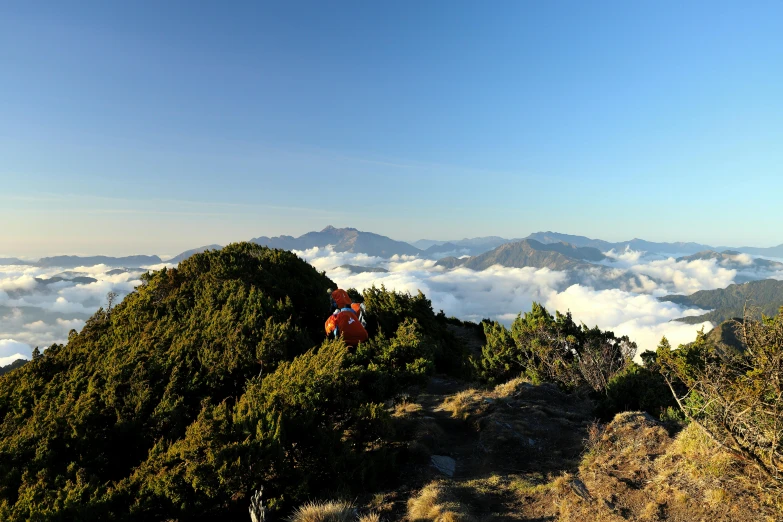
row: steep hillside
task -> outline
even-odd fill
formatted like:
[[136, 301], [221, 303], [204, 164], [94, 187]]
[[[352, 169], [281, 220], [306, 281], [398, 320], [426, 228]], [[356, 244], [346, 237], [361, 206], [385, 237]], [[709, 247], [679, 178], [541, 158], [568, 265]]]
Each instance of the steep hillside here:
[[525, 267], [548, 268], [554, 270], [562, 270], [586, 267], [586, 261], [600, 261], [606, 257], [598, 250], [590, 247], [578, 247], [565, 243], [544, 244], [534, 240], [524, 240], [519, 242], [504, 244], [489, 252], [463, 260], [448, 258], [439, 261], [437, 265], [449, 268], [461, 266], [475, 270], [483, 270], [494, 265], [519, 268]]
[[722, 322], [712, 329], [707, 335], [708, 340], [713, 343], [722, 350], [741, 351], [745, 348], [742, 340], [741, 329], [741, 318], [736, 318]]
[[394, 255], [416, 255], [422, 253], [419, 249], [407, 243], [390, 239], [388, 237], [372, 233], [359, 231], [353, 228], [337, 228], [329, 226], [318, 232], [309, 232], [297, 238], [289, 236], [268, 237], [264, 236], [252, 239], [251, 242], [272, 248], [288, 250], [303, 250], [315, 247], [325, 247], [332, 244], [337, 252], [347, 252], [364, 253], [368, 255], [388, 258]]
[[670, 295], [659, 298], [660, 300], [672, 302], [685, 306], [711, 310], [710, 312], [699, 316], [681, 318], [676, 320], [690, 324], [696, 324], [706, 321], [710, 321], [714, 324], [718, 324], [735, 317], [742, 317], [746, 302], [749, 307], [756, 308], [766, 315], [771, 316], [776, 315], [779, 309], [783, 304], [783, 281], [768, 279], [769, 280], [753, 281], [740, 284], [733, 284], [724, 289], [706, 290], [696, 292], [688, 296], [678, 295]]

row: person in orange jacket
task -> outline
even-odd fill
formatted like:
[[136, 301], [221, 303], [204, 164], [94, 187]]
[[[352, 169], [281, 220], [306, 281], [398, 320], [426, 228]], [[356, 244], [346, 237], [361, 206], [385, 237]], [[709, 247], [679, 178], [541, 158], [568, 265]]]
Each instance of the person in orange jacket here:
[[331, 297], [332, 305], [335, 310], [325, 323], [326, 336], [342, 337], [347, 346], [355, 347], [359, 343], [367, 340], [369, 336], [360, 319], [361, 313], [361, 305], [357, 303], [353, 303], [345, 290], [337, 289], [331, 293]]

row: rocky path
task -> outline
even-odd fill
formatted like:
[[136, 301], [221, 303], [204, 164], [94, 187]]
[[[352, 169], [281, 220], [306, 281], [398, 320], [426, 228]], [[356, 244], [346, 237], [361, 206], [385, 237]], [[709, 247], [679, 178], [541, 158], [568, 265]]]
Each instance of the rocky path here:
[[393, 511], [386, 516], [388, 520], [404, 519], [407, 500], [428, 484], [437, 481], [449, 489], [451, 495], [467, 507], [476, 521], [547, 520], [539, 511], [526, 508], [525, 488], [534, 491], [537, 485], [548, 482], [566, 470], [575, 469], [581, 449], [587, 419], [577, 412], [584, 410], [584, 404], [575, 404], [574, 399], [563, 395], [554, 387], [529, 385], [521, 382], [501, 390], [478, 390], [465, 383], [442, 376], [434, 376], [416, 398], [419, 407], [406, 420], [416, 423], [413, 444], [426, 448], [427, 456], [420, 460], [417, 468], [407, 475], [407, 483], [396, 494]]

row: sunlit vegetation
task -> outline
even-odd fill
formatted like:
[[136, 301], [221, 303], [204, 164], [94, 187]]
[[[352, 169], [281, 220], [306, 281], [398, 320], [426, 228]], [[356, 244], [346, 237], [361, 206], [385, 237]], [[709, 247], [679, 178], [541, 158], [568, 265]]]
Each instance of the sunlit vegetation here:
[[[659, 350], [634, 363], [636, 347], [631, 339], [576, 323], [570, 314], [550, 313], [538, 303], [507, 326], [488, 320], [477, 326], [435, 313], [427, 297], [372, 287], [349, 295], [366, 306], [370, 339], [354, 348], [324, 336], [323, 322], [329, 313], [328, 291], [336, 284], [292, 253], [242, 242], [191, 256], [176, 268], [145, 274], [142, 285], [118, 304], [111, 300], [63, 345], [53, 345], [26, 364], [0, 377], [0, 520], [205, 520], [246, 518], [251, 495], [262, 488], [264, 504], [271, 513], [294, 520], [377, 520], [390, 515], [416, 520], [479, 520], [498, 495], [530, 506], [538, 517], [550, 516], [552, 508], [563, 521], [635, 512], [642, 519], [662, 519], [665, 510], [684, 513], [698, 502], [704, 516], [724, 510], [726, 499], [745, 498], [735, 479], [753, 465], [757, 490], [774, 491], [781, 478], [783, 316], [744, 321], [740, 328], [744, 350], [728, 350], [705, 334], [673, 351], [664, 339]], [[384, 493], [362, 506], [357, 499], [374, 491], [392, 491], [412, 469], [426, 469], [431, 455], [449, 455], [448, 441], [460, 444], [463, 456], [481, 453], [479, 476], [444, 482], [425, 474], [395, 506]], [[623, 494], [623, 481], [608, 476], [625, 466], [639, 477], [627, 504], [583, 504], [567, 493], [584, 487], [607, 500]], [[657, 497], [642, 500], [641, 485], [676, 475], [680, 483], [668, 487], [647, 486]], [[774, 512], [774, 502], [758, 501], [769, 513]], [[506, 471], [486, 473], [494, 464]]]

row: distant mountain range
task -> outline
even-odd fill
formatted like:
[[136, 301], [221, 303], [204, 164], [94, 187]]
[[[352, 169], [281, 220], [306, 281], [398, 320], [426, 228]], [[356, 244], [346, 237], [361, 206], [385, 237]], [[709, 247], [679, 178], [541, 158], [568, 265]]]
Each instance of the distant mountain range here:
[[415, 246], [423, 250], [426, 257], [434, 258], [457, 254], [475, 256], [494, 249], [503, 244], [521, 241], [521, 239], [508, 239], [496, 236], [488, 236], [486, 237], [467, 238], [460, 240], [445, 241], [425, 240], [419, 240], [412, 243]]
[[[536, 232], [524, 238], [507, 239], [497, 236], [488, 236], [446, 241], [423, 239], [409, 243], [395, 240], [385, 236], [352, 228], [338, 228], [328, 226], [319, 232], [313, 231], [297, 237], [283, 235], [274, 237], [261, 236], [250, 240], [255, 243], [284, 250], [304, 250], [332, 245], [337, 252], [364, 253], [373, 256], [387, 258], [397, 255], [414, 255], [440, 261], [440, 266], [482, 266], [494, 257], [506, 260], [512, 266], [518, 266], [520, 262], [511, 260], [513, 248], [501, 254], [497, 252], [480, 260], [456, 261], [450, 258], [469, 257], [473, 258], [495, 251], [503, 245], [534, 241], [543, 245], [569, 244], [573, 247], [597, 249], [601, 255], [610, 250], [620, 251], [627, 248], [658, 254], [683, 254], [680, 260], [715, 259], [724, 266], [741, 270], [749, 268], [739, 254], [783, 258], [783, 244], [770, 248], [713, 246], [692, 242], [652, 242], [636, 238], [628, 241], [614, 242], [555, 232]], [[119, 268], [155, 265], [164, 262], [158, 255], [137, 255], [123, 257], [101, 256], [62, 256], [44, 257], [35, 262], [12, 257], [0, 258], [0, 265], [23, 265], [71, 268], [101, 264]], [[221, 245], [214, 244], [188, 250], [166, 261], [170, 263], [178, 263], [194, 254], [205, 250], [221, 248]], [[765, 265], [764, 260], [754, 260], [751, 268], [758, 271], [781, 269], [775, 262], [769, 262]], [[567, 266], [563, 261], [544, 261], [538, 256], [533, 256], [539, 259], [536, 263], [555, 266]], [[527, 246], [536, 251], [543, 250], [529, 242]], [[572, 257], [566, 252], [559, 252], [567, 257]], [[586, 257], [583, 261], [595, 261]]]
[[268, 237], [264, 236], [251, 239], [251, 242], [265, 246], [287, 250], [304, 250], [316, 247], [322, 248], [332, 244], [336, 252], [342, 252], [363, 253], [368, 255], [387, 258], [396, 255], [420, 255], [422, 251], [410, 244], [373, 233], [359, 231], [353, 228], [337, 228], [329, 226], [318, 232], [310, 232], [296, 238], [289, 236]]
[[704, 251], [694, 254], [677, 258], [677, 261], [714, 260], [721, 266], [728, 269], [734, 269], [742, 272], [746, 271], [761, 272], [774, 272], [783, 270], [783, 263], [766, 259], [756, 258], [751, 258], [749, 254], [731, 250], [726, 250], [722, 252], [708, 251]]
[[186, 251], [166, 261], [168, 263], [178, 263], [186, 259], [195, 254], [203, 252], [207, 250], [212, 250], [221, 249], [223, 246], [216, 244], [212, 244], [210, 245], [204, 246]]
[[621, 250], [627, 247], [637, 251], [643, 251], [651, 253], [676, 254], [694, 254], [705, 251], [716, 251], [720, 252], [728, 250], [755, 255], [773, 257], [783, 257], [783, 244], [773, 247], [764, 248], [750, 247], [743, 247], [713, 246], [691, 242], [652, 242], [636, 238], [631, 240], [612, 243], [607, 241], [580, 236], [550, 232], [539, 232], [529, 235], [527, 239], [535, 239], [544, 243], [552, 243], [562, 241], [578, 246], [587, 246], [597, 248], [604, 252], [612, 249]]
[[349, 270], [353, 273], [388, 273], [388, 270], [380, 267], [372, 267], [352, 265], [348, 264], [344, 264], [339, 266], [338, 268]]
[[623, 250], [627, 248], [638, 251], [662, 254], [695, 254], [705, 251], [711, 251], [722, 252], [727, 250], [759, 256], [776, 257], [783, 257], [783, 244], [773, 247], [764, 248], [754, 247], [743, 247], [713, 246], [692, 242], [653, 242], [636, 238], [627, 241], [613, 242], [581, 236], [548, 231], [533, 233], [524, 238], [508, 239], [496, 236], [479, 237], [470, 239], [442, 241], [426, 239], [412, 242], [414, 246], [429, 252], [447, 252], [461, 248], [470, 250], [468, 255], [475, 256], [494, 249], [503, 244], [518, 242], [523, 239], [535, 240], [545, 244], [550, 244], [564, 242], [579, 247], [589, 247], [596, 248], [603, 252], [611, 250]]
[[73, 268], [81, 266], [92, 266], [102, 264], [114, 267], [122, 267], [152, 265], [162, 263], [161, 258], [156, 255], [138, 255], [122, 257], [98, 256], [69, 256], [62, 256], [44, 257], [35, 262], [35, 266], [46, 267], [52, 267]]
[[687, 307], [693, 307], [712, 311], [699, 316], [681, 318], [676, 320], [690, 324], [696, 324], [706, 321], [711, 321], [714, 325], [733, 318], [741, 318], [746, 303], [750, 309], [756, 308], [765, 315], [776, 315], [779, 309], [783, 304], [783, 281], [768, 279], [730, 285], [724, 289], [706, 290], [698, 291], [688, 296], [680, 295], [669, 295], [658, 299], [671, 302]]
[[18, 359], [5, 366], [0, 366], [0, 376], [13, 370], [21, 367], [28, 362], [26, 359]]
[[24, 265], [22, 266], [34, 265], [34, 262], [11, 257], [0, 257], [0, 265]]
[[517, 242], [503, 244], [492, 250], [477, 256], [462, 259], [450, 257], [438, 261], [437, 265], [452, 268], [459, 266], [476, 270], [483, 270], [494, 265], [519, 268], [525, 267], [546, 268], [553, 270], [564, 270], [586, 267], [588, 262], [597, 262], [606, 258], [600, 250], [590, 247], [578, 247], [564, 242], [547, 244], [531, 239], [527, 239]]

